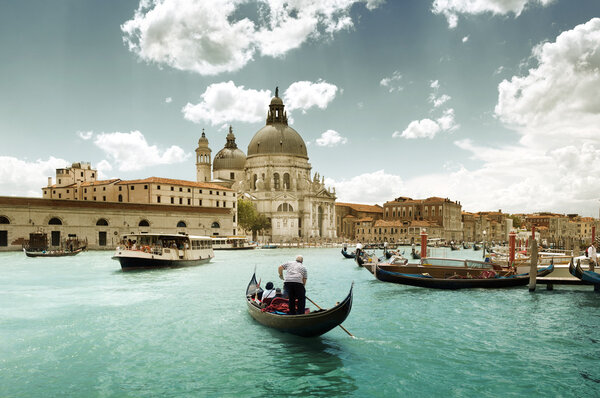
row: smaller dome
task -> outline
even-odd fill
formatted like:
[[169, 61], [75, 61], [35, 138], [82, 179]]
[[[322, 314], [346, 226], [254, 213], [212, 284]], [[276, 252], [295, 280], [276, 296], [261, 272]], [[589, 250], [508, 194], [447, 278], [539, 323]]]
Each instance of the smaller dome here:
[[233, 149], [229, 148], [222, 148], [215, 156], [213, 162], [213, 171], [224, 170], [244, 170], [246, 161], [246, 156], [243, 151], [237, 148]]
[[277, 97], [273, 97], [270, 103], [270, 105], [283, 105], [283, 102], [281, 98]]

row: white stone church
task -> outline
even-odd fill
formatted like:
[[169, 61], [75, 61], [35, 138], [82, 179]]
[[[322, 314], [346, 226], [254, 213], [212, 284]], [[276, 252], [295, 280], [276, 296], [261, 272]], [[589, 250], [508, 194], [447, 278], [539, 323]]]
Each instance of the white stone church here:
[[204, 131], [198, 143], [196, 151], [197, 181], [217, 183], [231, 188], [254, 203], [258, 211], [271, 220], [272, 229], [270, 238], [272, 242], [288, 242], [312, 239], [332, 239], [336, 237], [335, 213], [335, 189], [325, 188], [324, 179], [316, 173], [311, 177], [311, 170], [306, 145], [299, 133], [289, 126], [283, 102], [277, 93], [270, 103], [265, 126], [256, 133], [248, 145], [247, 155], [237, 147], [231, 126], [225, 146], [213, 157], [211, 178], [211, 152]]

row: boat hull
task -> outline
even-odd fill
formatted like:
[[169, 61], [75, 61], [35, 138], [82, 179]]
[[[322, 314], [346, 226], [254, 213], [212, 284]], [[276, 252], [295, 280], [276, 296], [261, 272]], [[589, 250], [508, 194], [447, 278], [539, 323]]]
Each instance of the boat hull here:
[[252, 297], [257, 287], [256, 279], [254, 275], [247, 289], [246, 296], [248, 311], [251, 316], [258, 322], [263, 325], [285, 333], [288, 333], [303, 337], [315, 337], [323, 334], [340, 325], [346, 319], [350, 312], [352, 305], [352, 287], [346, 298], [336, 306], [328, 310], [322, 310], [306, 314], [296, 315], [282, 315], [262, 311]]
[[172, 268], [194, 266], [204, 264], [210, 262], [212, 258], [187, 260], [176, 259], [178, 260], [170, 259], [147, 258], [133, 257], [127, 257], [115, 256], [111, 258], [119, 262], [123, 271], [134, 270], [145, 270], [149, 269]]
[[[438, 278], [430, 277], [422, 274], [412, 274], [388, 271], [376, 266], [375, 271], [376, 278], [381, 281], [420, 287], [440, 289], [448, 289], [453, 290], [467, 288], [504, 288], [527, 285], [530, 279], [528, 274], [505, 277], [458, 279]], [[547, 275], [553, 271], [553, 265], [546, 268], [538, 270], [537, 276], [540, 277]]]
[[64, 252], [65, 251], [52, 252], [30, 251], [25, 250], [27, 249], [23, 249], [23, 250], [27, 257], [59, 257], [74, 256], [80, 253], [85, 250], [85, 248], [81, 248], [76, 250]]

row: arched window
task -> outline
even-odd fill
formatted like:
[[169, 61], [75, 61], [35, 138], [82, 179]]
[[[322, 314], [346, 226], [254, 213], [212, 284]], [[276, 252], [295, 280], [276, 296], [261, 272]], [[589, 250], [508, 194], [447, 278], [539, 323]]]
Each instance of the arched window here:
[[118, 197], [118, 202], [123, 202], [123, 198], [122, 194], [119, 194]]
[[10, 224], [10, 222], [8, 218], [4, 216], [0, 216], [0, 224]]
[[145, 219], [144, 219], [139, 222], [138, 226], [143, 227], [147, 227], [149, 226], [149, 222]]
[[213, 222], [211, 226], [211, 228], [220, 228], [220, 224], [217, 222]]
[[280, 190], [280, 177], [278, 173], [274, 173], [273, 177], [274, 187], [275, 190]]
[[187, 226], [185, 222], [183, 221], [179, 221], [177, 224], [177, 228], [186, 228]]
[[97, 226], [107, 226], [109, 225], [107, 220], [103, 218], [99, 219], [96, 223]]
[[257, 181], [258, 177], [255, 173], [253, 176], [253, 179], [252, 186], [255, 191], [257, 188]]
[[294, 211], [292, 206], [290, 204], [286, 203], [283, 203], [279, 205], [277, 209], [278, 212], [292, 212]]
[[62, 221], [58, 218], [54, 217], [49, 220], [48, 225], [62, 225]]
[[285, 190], [289, 190], [291, 186], [290, 183], [290, 177], [289, 173], [285, 173], [283, 176], [283, 187]]

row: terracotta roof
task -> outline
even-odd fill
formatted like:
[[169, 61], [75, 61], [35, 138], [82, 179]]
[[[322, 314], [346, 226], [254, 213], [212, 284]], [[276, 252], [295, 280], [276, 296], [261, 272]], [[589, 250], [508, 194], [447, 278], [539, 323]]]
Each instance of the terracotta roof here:
[[349, 215], [344, 216], [343, 218], [345, 219], [356, 218], [355, 216], [349, 214]]
[[373, 220], [373, 218], [369, 217], [366, 217], [356, 220], [356, 222], [372, 222]]
[[83, 186], [92, 186], [107, 185], [120, 181], [120, 179], [116, 178], [118, 179], [103, 180], [99, 180], [88, 182], [84, 182], [80, 185]]
[[155, 177], [150, 177], [145, 179], [131, 180], [123, 180], [117, 183], [118, 185], [135, 184], [148, 183], [178, 185], [192, 187], [221, 190], [228, 191], [232, 191], [231, 189], [215, 184], [203, 182], [197, 182], [184, 180], [174, 179]]
[[381, 220], [377, 220], [374, 225], [376, 227], [398, 227], [402, 226], [402, 222], [400, 221], [391, 221]]
[[364, 212], [379, 213], [383, 213], [383, 208], [379, 205], [372, 205], [358, 204], [348, 203], [336, 202], [335, 205], [338, 206], [342, 206], [349, 207], [356, 211]]

